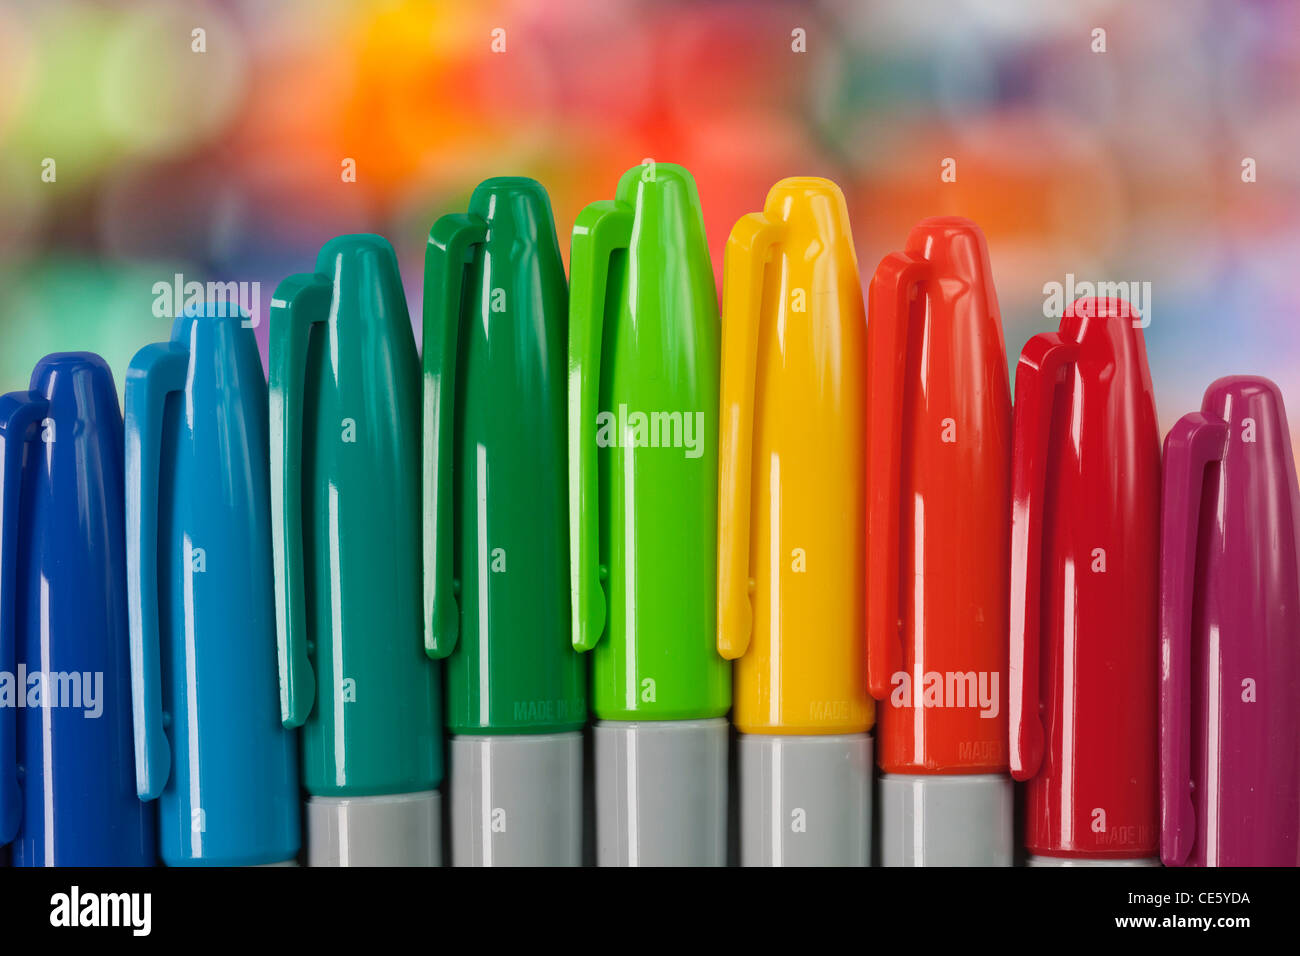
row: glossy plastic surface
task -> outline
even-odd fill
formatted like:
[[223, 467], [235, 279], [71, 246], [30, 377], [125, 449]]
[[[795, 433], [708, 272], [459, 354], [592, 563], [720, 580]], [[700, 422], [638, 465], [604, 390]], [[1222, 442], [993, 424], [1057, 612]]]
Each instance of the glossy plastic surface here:
[[395, 255], [387, 240], [370, 234], [336, 237], [321, 249], [314, 273], [289, 277], [277, 288], [270, 311], [271, 489], [282, 719], [287, 727], [302, 726], [303, 782], [313, 795], [360, 796], [432, 790], [443, 778], [439, 665], [426, 657], [421, 626], [420, 369]]
[[426, 648], [432, 657], [447, 657], [447, 717], [449, 729], [461, 733], [549, 733], [580, 729], [586, 721], [586, 662], [572, 647], [568, 585], [568, 529], [566, 521], [565, 368], [568, 292], [548, 196], [540, 184], [530, 179], [501, 178], [484, 181], [473, 193], [468, 214], [443, 216], [431, 229], [426, 256], [424, 320], [424, 516]]
[[1207, 389], [1201, 411], [1183, 416], [1166, 438], [1161, 567], [1161, 750], [1162, 858], [1167, 865], [1224, 866], [1300, 866], [1300, 491], [1282, 396], [1277, 386], [1262, 377], [1236, 376], [1217, 380]]
[[733, 229], [725, 254], [718, 527], [718, 652], [736, 661], [733, 723], [745, 733], [856, 734], [870, 728], [874, 706], [867, 692], [864, 642], [865, 504], [866, 329], [860, 282], [844, 198], [836, 184], [821, 178], [791, 178], [777, 183], [768, 194], [764, 211], [744, 216]]
[[886, 256], [871, 281], [867, 371], [873, 388], [868, 416], [867, 635], [871, 692], [881, 703], [876, 760], [887, 773], [994, 773], [1007, 771], [1007, 622], [1011, 447], [1011, 405], [1003, 334], [986, 243], [980, 229], [968, 220], [949, 217], [924, 220], [910, 232], [904, 251]]
[[717, 717], [730, 706], [730, 665], [717, 653], [715, 594], [719, 340], [718, 305], [697, 189], [691, 175], [678, 165], [659, 163], [630, 168], [620, 180], [616, 200], [593, 203], [581, 212], [573, 231], [569, 344], [569, 502], [574, 646], [593, 652], [592, 708], [606, 720], [660, 720]]
[[170, 341], [141, 348], [128, 369], [125, 391], [127, 559], [137, 790], [143, 799], [159, 799], [160, 855], [166, 864], [245, 865], [278, 862], [295, 857], [300, 842], [296, 733], [281, 726], [278, 711], [268, 458], [266, 385], [252, 328], [222, 304], [191, 308], [175, 322]]
[[0, 522], [0, 669], [13, 674], [25, 700], [6, 700], [0, 708], [3, 786], [0, 790], [0, 842], [12, 841], [15, 866], [152, 866], [155, 862], [154, 809], [138, 799], [134, 787], [123, 520], [123, 425], [111, 371], [101, 357], [87, 353], [57, 353], [40, 360], [33, 373], [30, 391], [0, 397], [4, 469]]
[[1013, 776], [1026, 786], [1026, 844], [1031, 853], [1050, 856], [1133, 858], [1154, 856], [1157, 843], [1157, 585], [1159, 548], [1160, 440], [1140, 318], [1124, 301], [1083, 299], [1068, 307], [1058, 332], [1035, 336], [1024, 346], [1017, 369], [1012, 482], [1010, 684], [1010, 759]]

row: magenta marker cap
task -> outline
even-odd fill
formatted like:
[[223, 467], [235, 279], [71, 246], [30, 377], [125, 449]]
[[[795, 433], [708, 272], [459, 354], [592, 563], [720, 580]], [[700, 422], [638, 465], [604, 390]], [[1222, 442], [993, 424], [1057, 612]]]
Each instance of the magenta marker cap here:
[[1300, 487], [1281, 393], [1273, 382], [1251, 375], [1216, 380], [1206, 391], [1201, 411], [1182, 417], [1165, 441], [1160, 602], [1162, 657], [1160, 705], [1161, 787], [1161, 858], [1170, 866], [1300, 866]]

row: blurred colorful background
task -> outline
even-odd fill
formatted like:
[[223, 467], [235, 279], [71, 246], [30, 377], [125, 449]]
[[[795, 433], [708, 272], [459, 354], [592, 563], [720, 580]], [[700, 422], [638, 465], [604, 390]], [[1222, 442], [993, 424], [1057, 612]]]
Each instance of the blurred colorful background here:
[[[1148, 347], [1164, 427], [1199, 404], [1205, 385], [1223, 373], [1258, 372], [1278, 381], [1300, 421], [1300, 2], [1277, 0], [841, 2], [761, 2], [320, 0], [164, 2], [0, 2], [0, 390], [25, 388], [33, 363], [48, 350], [91, 349], [106, 355], [120, 380], [137, 347], [167, 337], [170, 321], [152, 313], [157, 281], [260, 282], [259, 337], [265, 359], [267, 306], [278, 281], [311, 268], [320, 245], [338, 232], [379, 231], [396, 245], [418, 330], [424, 236], [439, 214], [462, 209], [477, 181], [500, 173], [535, 176], [550, 189], [566, 256], [571, 223], [585, 203], [611, 197], [620, 172], [646, 158], [684, 163], [698, 178], [716, 268], [733, 221], [761, 205], [769, 185], [788, 174], [828, 175], [842, 185], [850, 204], [863, 281], [920, 217], [945, 213], [972, 216], [987, 231], [1011, 364], [1028, 336], [1057, 326], [1044, 312], [1044, 283], [1081, 279], [1152, 282]], [[940, 182], [941, 161], [957, 160], [957, 182]], [[1255, 160], [1258, 181], [1242, 182], [1242, 161]], [[1094, 27], [1106, 30], [1106, 53], [1094, 53]], [[356, 182], [341, 176], [344, 160], [355, 160]]]

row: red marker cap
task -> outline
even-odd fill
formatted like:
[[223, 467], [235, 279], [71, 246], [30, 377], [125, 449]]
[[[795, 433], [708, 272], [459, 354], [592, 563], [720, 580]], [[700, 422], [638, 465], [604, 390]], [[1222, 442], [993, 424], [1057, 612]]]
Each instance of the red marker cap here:
[[904, 250], [884, 257], [871, 282], [867, 366], [873, 394], [867, 412], [868, 487], [866, 605], [869, 689], [879, 701], [878, 757], [881, 860], [886, 865], [1008, 865], [1012, 862], [1014, 789], [1007, 771], [1007, 606], [1012, 412], [1004, 342], [986, 240], [976, 223], [955, 216], [924, 219], [909, 234]]
[[1021, 353], [1016, 376], [1013, 449], [1010, 621], [1010, 760], [1013, 777], [1027, 782], [1026, 845], [1035, 857], [1095, 859], [1150, 858], [1156, 856], [1158, 804], [1157, 728], [1158, 568], [1160, 524], [1160, 437], [1140, 318], [1131, 305], [1120, 299], [1082, 299], [1068, 307], [1058, 332], [1034, 336]]

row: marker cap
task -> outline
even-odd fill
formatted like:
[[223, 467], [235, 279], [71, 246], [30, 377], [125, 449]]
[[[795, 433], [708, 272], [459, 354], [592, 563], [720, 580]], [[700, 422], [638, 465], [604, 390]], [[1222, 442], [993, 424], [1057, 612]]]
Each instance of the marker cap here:
[[380, 235], [335, 237], [322, 248], [313, 273], [289, 277], [277, 288], [270, 310], [270, 417], [271, 491], [282, 721], [289, 727], [302, 726], [303, 784], [312, 795], [367, 796], [433, 790], [442, 778], [440, 666], [425, 655], [421, 612], [420, 467], [419, 364], [394, 250]]
[[[1007, 770], [1007, 617], [1011, 447], [1011, 407], [1004, 342], [986, 240], [976, 223], [955, 216], [925, 219], [910, 231], [904, 250], [884, 257], [871, 281], [867, 373], [873, 389], [867, 419], [868, 516], [867, 521], [866, 622], [870, 691], [881, 704], [877, 759], [886, 774], [997, 773]], [[901, 823], [886, 820], [886, 832], [896, 832]]]
[[425, 644], [430, 657], [447, 658], [447, 721], [453, 733], [552, 733], [582, 729], [586, 720], [586, 661], [572, 646], [569, 602], [565, 400], [568, 291], [549, 200], [541, 184], [523, 177], [487, 179], [473, 191], [468, 212], [444, 216], [431, 228], [426, 254], [424, 317], [424, 502]]
[[123, 424], [112, 374], [104, 359], [91, 353], [57, 353], [44, 357], [33, 370], [29, 391], [0, 395], [0, 671], [10, 673], [23, 694], [22, 706], [0, 706], [0, 843], [12, 842], [14, 866], [152, 866], [155, 862], [154, 808], [136, 797], [133, 767], [123, 513]]
[[[863, 586], [866, 547], [864, 437], [867, 404], [866, 333], [862, 295], [845, 200], [838, 186], [826, 179], [803, 177], [781, 180], [769, 191], [764, 210], [741, 217], [727, 241], [725, 264], [718, 527], [718, 652], [736, 661], [733, 721], [743, 733], [858, 735], [872, 726], [874, 706], [866, 687]], [[775, 779], [764, 788], [781, 788]]]
[[697, 188], [691, 174], [678, 165], [648, 162], [623, 174], [614, 200], [594, 203], [580, 213], [573, 232], [569, 321], [569, 497], [573, 642], [578, 649], [592, 652], [592, 710], [604, 720], [692, 720], [724, 716], [730, 707], [730, 665], [717, 653], [715, 595], [719, 330], [717, 298]]
[[1122, 858], [1152, 857], [1157, 850], [1157, 581], [1159, 554], [1160, 451], [1159, 431], [1140, 318], [1128, 303], [1117, 299], [1082, 299], [1068, 307], [1058, 333], [1035, 335], [1022, 350], [1016, 377], [1012, 507], [1009, 736], [1012, 774], [1026, 786], [1026, 845], [1040, 855]]
[[1300, 489], [1282, 394], [1274, 383], [1256, 376], [1234, 376], [1216, 380], [1206, 391], [1201, 411], [1180, 418], [1165, 441], [1161, 570], [1161, 856], [1167, 865], [1224, 866], [1300, 866]]
[[174, 323], [171, 340], [142, 347], [128, 369], [125, 389], [127, 570], [137, 790], [142, 799], [159, 801], [160, 856], [167, 865], [253, 865], [295, 858], [300, 842], [296, 733], [281, 726], [278, 709], [268, 464], [266, 384], [252, 328], [242, 311], [214, 303], [190, 307]]

